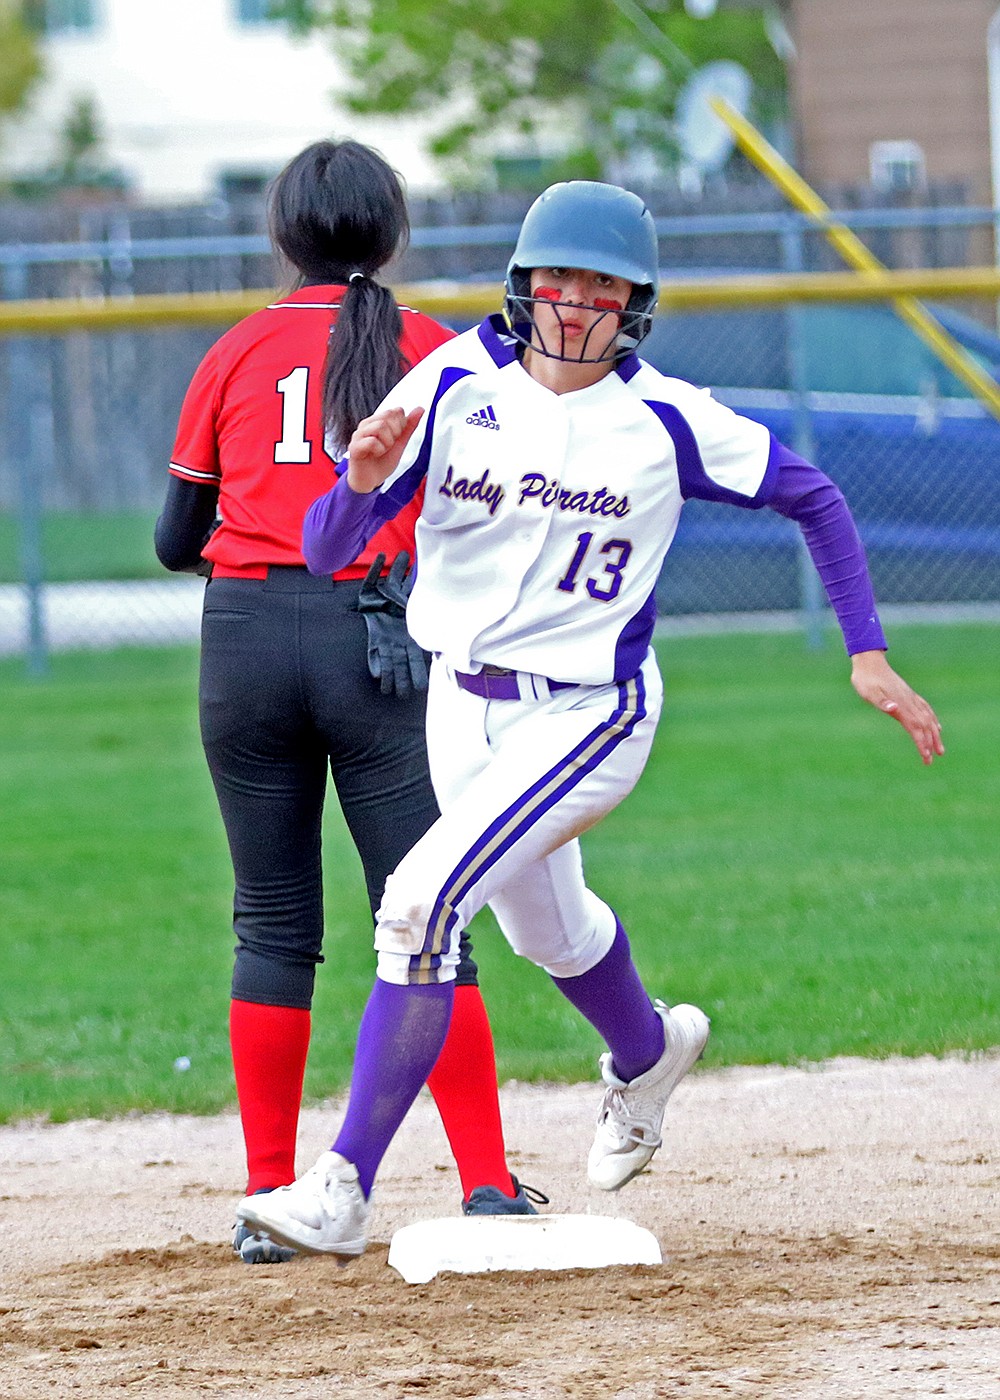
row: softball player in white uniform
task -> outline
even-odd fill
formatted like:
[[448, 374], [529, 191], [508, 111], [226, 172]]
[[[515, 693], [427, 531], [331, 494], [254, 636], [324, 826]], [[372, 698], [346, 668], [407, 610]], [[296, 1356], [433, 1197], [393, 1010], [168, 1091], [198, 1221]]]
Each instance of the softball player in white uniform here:
[[367, 1199], [380, 1156], [416, 1093], [446, 1018], [460, 930], [488, 902], [513, 949], [545, 969], [609, 1043], [601, 1068], [607, 1088], [588, 1168], [593, 1185], [616, 1190], [643, 1168], [657, 1149], [666, 1099], [705, 1047], [709, 1021], [696, 1007], [652, 1004], [632, 964], [627, 938], [613, 911], [585, 883], [577, 837], [623, 800], [643, 771], [659, 716], [663, 689], [650, 643], [655, 616], [655, 587], [685, 499], [699, 497], [752, 509], [768, 505], [799, 521], [844, 630], [858, 692], [903, 722], [927, 762], [943, 751], [934, 712], [889, 666], [860, 543], [837, 487], [751, 422], [685, 382], [665, 377], [635, 355], [658, 298], [657, 244], [651, 215], [638, 197], [614, 186], [575, 181], [548, 189], [527, 214], [508, 273], [506, 312], [433, 352], [408, 374], [352, 439], [344, 481], [311, 507], [303, 550], [313, 572], [332, 571], [424, 486], [416, 537], [418, 572], [406, 615], [411, 634], [433, 657], [427, 721], [431, 772], [442, 815], [389, 877], [377, 919], [378, 978], [362, 1024], [347, 1120], [333, 1148], [295, 1184], [240, 1206], [248, 1223], [300, 1248], [349, 1256], [364, 1248]]

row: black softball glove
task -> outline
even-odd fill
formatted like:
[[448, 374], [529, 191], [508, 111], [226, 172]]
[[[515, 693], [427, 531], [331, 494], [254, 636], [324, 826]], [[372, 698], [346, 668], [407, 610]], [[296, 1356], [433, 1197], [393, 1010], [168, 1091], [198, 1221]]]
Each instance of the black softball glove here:
[[359, 592], [358, 608], [365, 618], [368, 634], [368, 664], [371, 675], [378, 681], [382, 695], [396, 694], [405, 698], [413, 691], [426, 691], [428, 683], [427, 656], [407, 632], [405, 620], [406, 605], [413, 581], [412, 573], [408, 576], [409, 554], [402, 550], [395, 559], [387, 576], [383, 578], [381, 572], [385, 562], [384, 553], [377, 554]]

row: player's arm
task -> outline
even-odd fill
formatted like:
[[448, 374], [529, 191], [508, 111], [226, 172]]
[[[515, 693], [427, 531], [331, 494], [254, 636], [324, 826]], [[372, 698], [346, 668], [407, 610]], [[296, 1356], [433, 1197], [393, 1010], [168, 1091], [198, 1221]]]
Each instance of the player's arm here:
[[156, 523], [154, 534], [155, 552], [161, 564], [171, 571], [196, 572], [204, 565], [202, 550], [212, 532], [215, 523], [219, 492], [218, 485], [189, 482], [171, 474], [163, 510]]
[[346, 480], [340, 479], [332, 489], [315, 500], [306, 511], [303, 524], [302, 551], [306, 566], [312, 574], [320, 576], [331, 574], [344, 567], [360, 555], [383, 521], [375, 516], [375, 506], [378, 498], [376, 492], [360, 494], [352, 490]]
[[885, 651], [888, 645], [879, 619], [865, 553], [853, 519], [841, 491], [826, 474], [774, 440], [772, 448], [773, 486], [767, 503], [770, 508], [798, 525], [838, 620], [849, 655], [867, 651]]
[[406, 412], [401, 408], [383, 406], [361, 422], [350, 440], [347, 459], [338, 466], [339, 479], [333, 488], [313, 502], [306, 513], [303, 525], [302, 549], [306, 565], [314, 575], [331, 574], [355, 560], [386, 520], [391, 519], [413, 494], [412, 489], [405, 493], [405, 499], [396, 500], [379, 490], [399, 467], [423, 413], [422, 407]]
[[432, 452], [436, 408], [452, 386], [472, 371], [451, 358], [455, 341], [453, 337], [413, 367], [399, 382], [371, 415], [360, 421], [350, 441], [346, 458], [338, 466], [338, 483], [310, 506], [304, 521], [302, 553], [311, 572], [320, 575], [333, 572], [354, 561], [381, 526], [413, 499], [426, 476]]
[[207, 567], [201, 552], [216, 524], [221, 475], [216, 428], [216, 419], [219, 400], [219, 344], [211, 348], [199, 365], [185, 393], [170, 461], [167, 494], [163, 510], [155, 525], [154, 544], [158, 559], [170, 571], [204, 572]]
[[931, 706], [894, 671], [884, 655], [887, 645], [878, 617], [864, 549], [842, 492], [824, 473], [777, 443], [777, 467], [769, 507], [798, 523], [843, 632], [846, 648], [852, 659], [852, 685], [861, 698], [900, 723], [912, 739], [925, 765], [944, 753], [939, 722]]

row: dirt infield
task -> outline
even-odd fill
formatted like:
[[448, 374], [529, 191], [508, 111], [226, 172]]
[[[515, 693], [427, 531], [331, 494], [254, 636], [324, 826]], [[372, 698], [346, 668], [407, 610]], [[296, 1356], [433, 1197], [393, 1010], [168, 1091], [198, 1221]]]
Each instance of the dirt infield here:
[[[321, 1258], [250, 1269], [235, 1259], [226, 1242], [242, 1174], [238, 1120], [159, 1117], [0, 1129], [0, 1396], [108, 1397], [275, 1396], [304, 1400], [474, 1396], [489, 1400], [658, 1400], [662, 1397], [839, 1400], [941, 1396], [969, 1400], [1000, 1396], [1000, 1057], [970, 1060], [842, 1061], [808, 1070], [754, 1069], [695, 1073], [678, 1089], [668, 1114], [669, 1140], [650, 1171], [615, 1198], [587, 1189], [582, 1170], [599, 1093], [595, 1085], [549, 1088], [508, 1085], [503, 1096], [512, 1159], [520, 1176], [551, 1194], [551, 1210], [625, 1216], [654, 1231], [664, 1251], [663, 1267], [439, 1278], [426, 1285], [408, 1286], [385, 1263], [392, 1231], [416, 1219], [456, 1213], [460, 1190], [433, 1107], [422, 1097], [392, 1149], [379, 1183], [373, 1245], [364, 1259], [344, 1270]], [[301, 1167], [327, 1145], [341, 1108], [333, 1104], [304, 1116], [300, 1141]]]

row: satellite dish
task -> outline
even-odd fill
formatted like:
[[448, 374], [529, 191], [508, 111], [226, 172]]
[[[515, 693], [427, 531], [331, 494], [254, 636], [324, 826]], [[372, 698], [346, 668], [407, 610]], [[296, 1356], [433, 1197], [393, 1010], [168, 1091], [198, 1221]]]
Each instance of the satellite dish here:
[[675, 131], [685, 168], [700, 177], [719, 169], [724, 165], [733, 148], [734, 139], [728, 127], [710, 108], [710, 98], [723, 97], [743, 116], [748, 109], [753, 85], [749, 72], [741, 64], [727, 60], [720, 60], [706, 64], [692, 74], [679, 94], [675, 112]]

